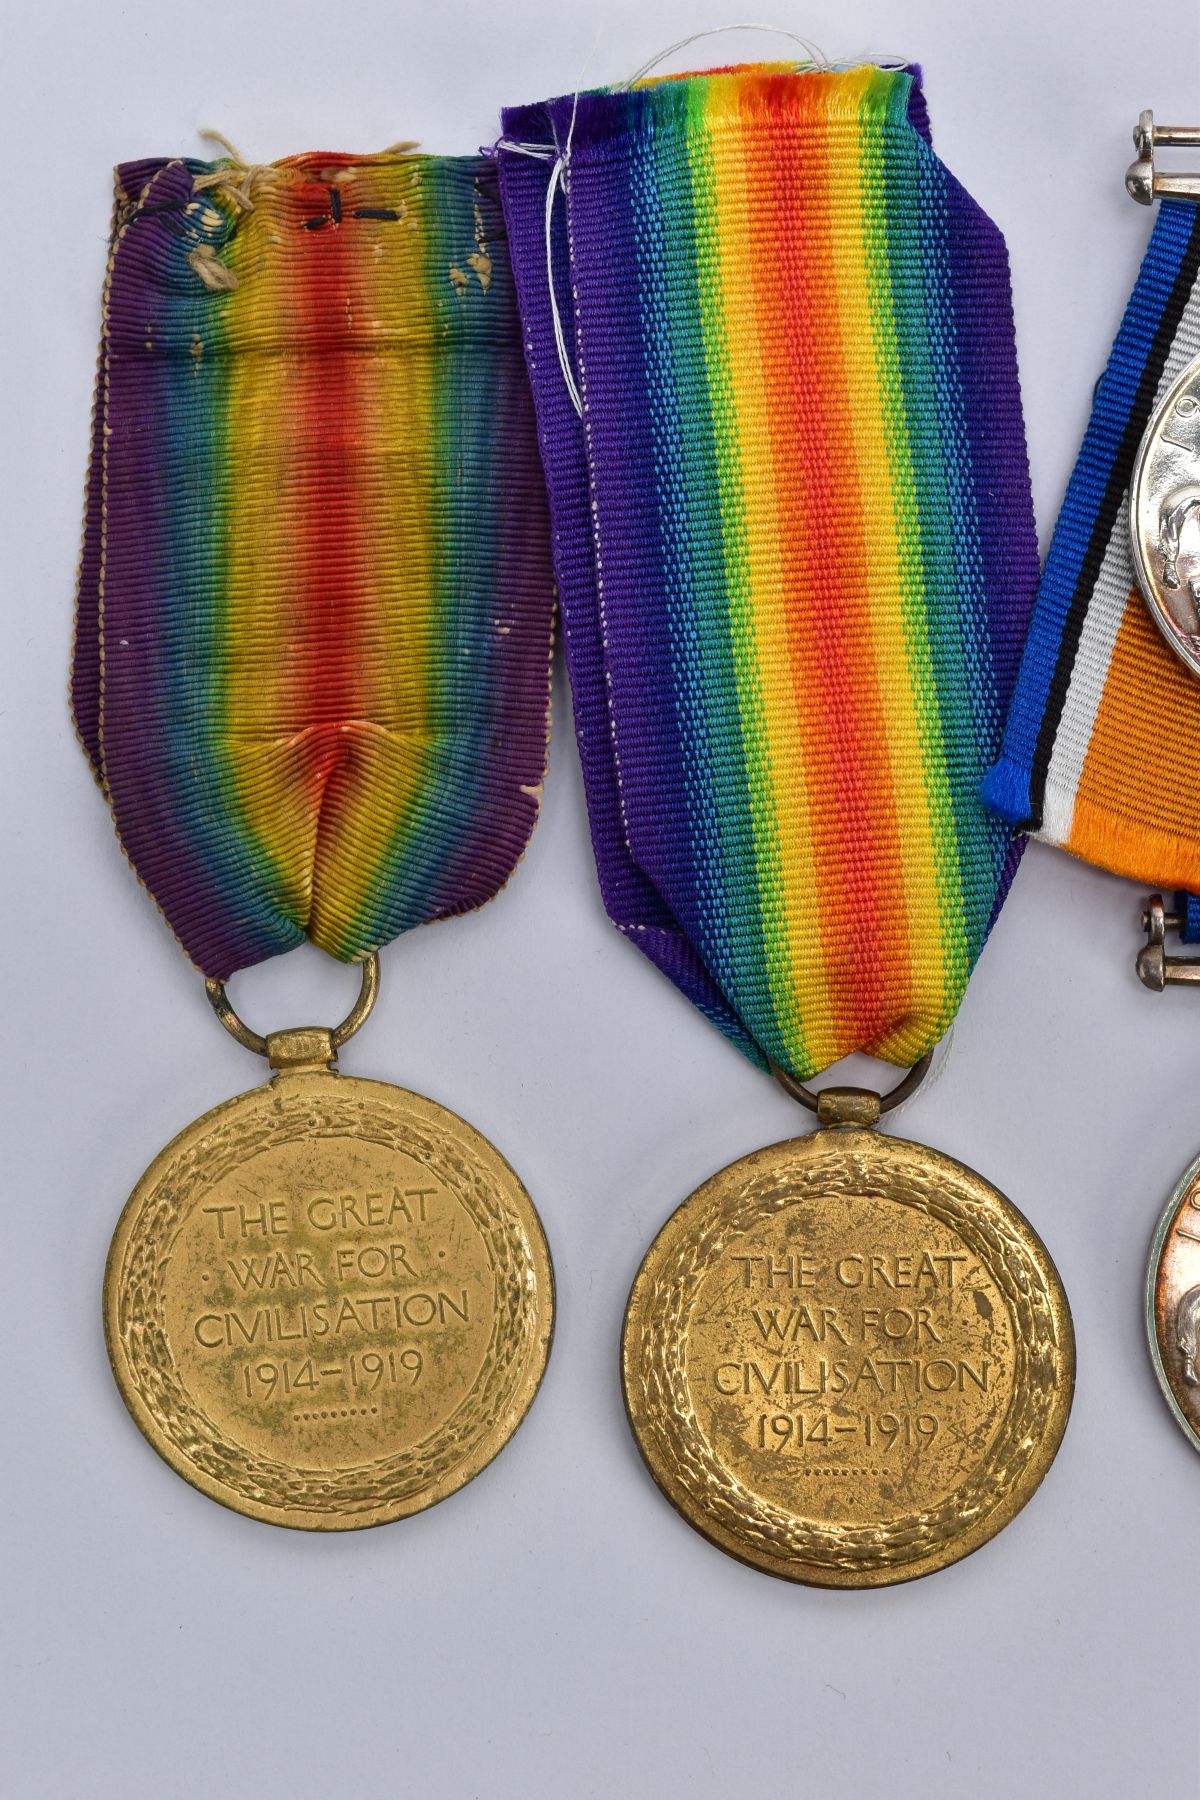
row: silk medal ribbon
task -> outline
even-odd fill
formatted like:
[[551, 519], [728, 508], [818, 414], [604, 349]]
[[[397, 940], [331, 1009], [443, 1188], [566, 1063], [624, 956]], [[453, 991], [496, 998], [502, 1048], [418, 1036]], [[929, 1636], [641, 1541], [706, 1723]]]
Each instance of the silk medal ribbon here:
[[222, 977], [309, 938], [338, 958], [358, 961], [407, 927], [482, 905], [508, 879], [535, 821], [547, 739], [552, 605], [543, 492], [494, 170], [482, 159], [315, 154], [252, 171], [177, 160], [125, 164], [118, 171], [78, 605], [73, 697], [80, 737], [108, 796], [124, 849], [188, 953], [207, 975]]
[[[993, 758], [1037, 571], [1004, 244], [997, 230], [933, 154], [916, 74], [868, 67], [832, 73], [749, 67], [505, 112], [501, 182], [551, 503], [560, 603], [600, 881], [610, 915], [749, 1056], [807, 1076], [857, 1048], [908, 1065], [948, 1029], [1016, 861], [1009, 832], [979, 805], [978, 782]], [[521, 147], [566, 145], [563, 219], [551, 235], [553, 291], [548, 283], [544, 226], [550, 166]], [[584, 414], [577, 418], [555, 354], [555, 309], [565, 324]]]

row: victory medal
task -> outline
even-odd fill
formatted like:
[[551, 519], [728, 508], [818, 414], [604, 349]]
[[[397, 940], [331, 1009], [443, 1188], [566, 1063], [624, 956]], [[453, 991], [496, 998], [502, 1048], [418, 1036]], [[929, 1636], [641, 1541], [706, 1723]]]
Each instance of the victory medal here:
[[[601, 887], [611, 918], [747, 1056], [821, 1114], [821, 1130], [745, 1157], [703, 1184], [664, 1224], [632, 1286], [621, 1363], [629, 1420], [655, 1481], [688, 1521], [720, 1548], [769, 1573], [824, 1586], [872, 1586], [920, 1576], [972, 1551], [1015, 1516], [1053, 1461], [1071, 1405], [1075, 1352], [1066, 1300], [1048, 1253], [1022, 1216], [986, 1181], [944, 1155], [876, 1131], [879, 1115], [916, 1084], [955, 1013], [1016, 864], [1010, 833], [979, 802], [1037, 573], [1004, 246], [997, 230], [934, 158], [916, 72], [867, 66], [849, 69], [740, 68], [506, 112], [499, 166], [551, 496], [564, 633]], [[913, 1070], [893, 1097], [803, 1085], [855, 1049]], [[564, 188], [571, 233], [554, 204]]]
[[[261, 1520], [316, 1529], [345, 1529], [384, 1522], [422, 1509], [464, 1484], [496, 1455], [529, 1409], [544, 1371], [551, 1337], [553, 1274], [538, 1214], [513, 1169], [483, 1136], [443, 1106], [390, 1085], [336, 1074], [337, 1048], [361, 1020], [353, 1018], [335, 1032], [312, 1028], [274, 1033], [262, 1046], [276, 1073], [268, 1084], [222, 1104], [187, 1128], [155, 1160], [135, 1188], [113, 1237], [104, 1287], [105, 1331], [117, 1384], [141, 1430], [172, 1467], [208, 1495]], [[367, 964], [360, 1018], [374, 995], [378, 964]]]
[[[482, 905], [507, 881], [535, 822], [546, 748], [552, 595], [536, 445], [494, 172], [485, 160], [419, 157], [400, 149], [376, 157], [312, 156], [272, 165], [146, 161], [119, 169], [79, 592], [73, 696], [77, 725], [129, 858], [199, 970], [221, 1022], [274, 1071], [267, 1085], [228, 1101], [189, 1126], [150, 1164], [121, 1215], [107, 1264], [103, 1314], [114, 1375], [136, 1423], [169, 1464], [202, 1492], [255, 1519], [327, 1531], [372, 1525], [418, 1511], [462, 1486], [500, 1450], [530, 1407], [547, 1361], [554, 1309], [550, 1256], [533, 1204], [505, 1158], [458, 1115], [416, 1093], [337, 1073], [338, 1054], [375, 1003], [381, 946], [409, 927]], [[232, 1011], [225, 980], [307, 938], [361, 971], [361, 997], [342, 1026], [255, 1033]]]
[[820, 1095], [821, 1130], [752, 1154], [711, 1178], [669, 1219], [644, 1259], [625, 1316], [622, 1367], [630, 1420], [654, 1478], [685, 1518], [722, 1549], [769, 1573], [824, 1586], [875, 1586], [926, 1574], [970, 1552], [1006, 1524], [1033, 1494], [1055, 1454], [1070, 1408], [1073, 1344], [1069, 1310], [1056, 1270], [1038, 1236], [1005, 1197], [973, 1171], [926, 1146], [876, 1132], [877, 1095], [828, 1088]]

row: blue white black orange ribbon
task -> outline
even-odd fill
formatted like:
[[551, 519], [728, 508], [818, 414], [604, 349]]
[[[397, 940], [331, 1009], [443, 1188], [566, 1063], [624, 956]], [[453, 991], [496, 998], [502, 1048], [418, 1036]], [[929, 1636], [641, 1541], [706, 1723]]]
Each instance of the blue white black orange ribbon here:
[[[1200, 351], [1200, 205], [1163, 200], [1133, 293], [1094, 399], [1092, 413], [1046, 561], [999, 761], [985, 782], [984, 797], [1006, 819], [1107, 869], [1151, 885], [1200, 891], [1200, 684], [1161, 636], [1136, 585], [1127, 515], [1130, 478], [1142, 435], [1165, 393]], [[1193, 902], [1186, 936], [1200, 935]]]

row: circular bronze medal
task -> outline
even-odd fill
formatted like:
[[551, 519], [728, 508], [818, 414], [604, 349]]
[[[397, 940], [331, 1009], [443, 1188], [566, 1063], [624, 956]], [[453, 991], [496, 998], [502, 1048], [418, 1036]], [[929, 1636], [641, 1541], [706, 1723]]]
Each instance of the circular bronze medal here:
[[1164, 396], [1142, 438], [1130, 483], [1129, 513], [1134, 566], [1138, 584], [1158, 626], [1174, 650], [1195, 673], [1200, 673], [1200, 458], [1200, 361], [1198, 357], [1183, 372]]
[[499, 1452], [532, 1404], [546, 1364], [552, 1330], [552, 1270], [540, 1221], [516, 1174], [490, 1143], [455, 1114], [415, 1093], [309, 1066], [228, 1101], [190, 1125], [159, 1155], [135, 1188], [115, 1232], [104, 1282], [105, 1331], [118, 1386], [141, 1431], [173, 1468], [203, 1492], [245, 1515], [287, 1526], [335, 1531], [377, 1524], [424, 1509], [465, 1484]]
[[1152, 1244], [1147, 1287], [1147, 1324], [1151, 1352], [1158, 1379], [1171, 1410], [1195, 1449], [1200, 1449], [1200, 1158], [1186, 1170], [1160, 1220]]
[[853, 1126], [835, 1126], [753, 1153], [708, 1180], [669, 1219], [643, 1261], [628, 1304], [622, 1349], [625, 1399], [638, 1444], [659, 1487], [689, 1522], [721, 1549], [768, 1573], [823, 1587], [869, 1587], [916, 1578], [964, 1557], [1007, 1524], [1035, 1491], [1057, 1451], [1068, 1417], [1074, 1378], [1074, 1342], [1066, 1297], [1050, 1256], [1027, 1222], [996, 1189], [966, 1167], [924, 1146]]

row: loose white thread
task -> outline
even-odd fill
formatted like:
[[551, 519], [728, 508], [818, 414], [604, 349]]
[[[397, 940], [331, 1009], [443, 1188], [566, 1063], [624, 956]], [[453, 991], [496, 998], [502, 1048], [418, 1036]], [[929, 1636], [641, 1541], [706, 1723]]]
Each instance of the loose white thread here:
[[954, 1040], [956, 1022], [952, 1021], [946, 1032], [933, 1048], [932, 1057], [929, 1072], [916, 1091], [905, 1100], [900, 1102], [891, 1112], [892, 1117], [898, 1116], [920, 1095], [926, 1095], [941, 1078], [949, 1060]]
[[555, 288], [553, 266], [553, 208], [556, 191], [561, 183], [566, 196], [566, 173], [569, 159], [570, 141], [568, 136], [567, 151], [554, 162], [547, 189], [545, 212], [545, 239], [548, 285], [555, 345], [564, 382], [573, 407], [578, 417], [583, 417], [583, 405], [569, 357]]
[[[570, 124], [564, 148], [556, 155], [553, 147], [501, 138], [496, 144], [496, 149], [553, 163], [546, 193], [544, 228], [547, 280], [554, 341], [564, 385], [577, 416], [583, 417], [582, 399], [570, 359], [554, 281], [553, 254], [553, 223], [554, 201], [560, 186], [569, 204], [570, 157], [582, 79], [574, 94]], [[662, 61], [702, 39], [739, 30], [764, 32], [785, 37], [804, 51], [803, 67], [830, 71], [836, 67], [813, 42], [786, 28], [763, 23], [745, 22], [708, 28], [690, 34], [656, 53], [614, 91], [628, 91]], [[901, 65], [904, 59], [871, 58], [880, 66]]]
[[669, 57], [703, 39], [735, 31], [758, 31], [785, 37], [799, 46], [805, 53], [805, 61], [808, 66], [828, 70], [832, 66], [821, 50], [809, 40], [787, 28], [771, 24], [752, 22], [743, 22], [703, 29], [688, 35], [655, 54], [620, 85], [619, 91], [627, 91]]
[[[581, 74], [573, 96], [571, 115], [565, 146], [556, 154], [551, 147], [499, 139], [496, 148], [553, 162], [546, 194], [544, 225], [547, 281], [554, 339], [562, 378], [572, 405], [578, 417], [583, 418], [583, 404], [569, 356], [554, 280], [553, 255], [553, 214], [555, 197], [560, 186], [567, 201], [571, 150], [583, 78]], [[599, 38], [599, 28], [587, 60], [589, 63]]]
[[[583, 417], [582, 401], [570, 361], [554, 281], [553, 258], [553, 212], [555, 195], [560, 185], [565, 189], [565, 178], [569, 159], [571, 136], [569, 132], [566, 150], [557, 156], [550, 146], [518, 142], [502, 138], [496, 142], [496, 149], [553, 163], [547, 188], [544, 217], [544, 235], [548, 292], [556, 351], [563, 380], [577, 416]], [[573, 108], [571, 126], [573, 133], [575, 113]]]
[[213, 189], [223, 195], [239, 214], [254, 211], [254, 189], [256, 184], [274, 179], [278, 172], [273, 166], [249, 163], [223, 133], [210, 128], [202, 128], [197, 135], [216, 143], [225, 151], [227, 161], [232, 167], [221, 164], [206, 173], [193, 176], [193, 191], [198, 193]]

